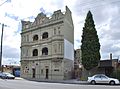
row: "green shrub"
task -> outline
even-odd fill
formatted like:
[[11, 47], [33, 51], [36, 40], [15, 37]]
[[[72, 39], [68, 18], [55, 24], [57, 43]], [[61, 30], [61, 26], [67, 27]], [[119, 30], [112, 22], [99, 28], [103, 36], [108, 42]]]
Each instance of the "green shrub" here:
[[111, 77], [116, 78], [120, 80], [120, 69], [115, 71], [111, 74]]
[[87, 79], [87, 77], [81, 77], [80, 80], [82, 81], [86, 81]]

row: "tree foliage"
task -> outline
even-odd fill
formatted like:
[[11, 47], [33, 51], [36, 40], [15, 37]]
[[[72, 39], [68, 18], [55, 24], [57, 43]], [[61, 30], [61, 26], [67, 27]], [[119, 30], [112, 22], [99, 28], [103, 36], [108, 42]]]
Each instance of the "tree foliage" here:
[[92, 15], [90, 11], [87, 13], [87, 15], [85, 21], [84, 27], [83, 27], [82, 42], [81, 40], [82, 44], [81, 46], [82, 56], [82, 63], [85, 69], [88, 70], [89, 70], [97, 66], [100, 59], [100, 45], [99, 40], [96, 29], [94, 23]]

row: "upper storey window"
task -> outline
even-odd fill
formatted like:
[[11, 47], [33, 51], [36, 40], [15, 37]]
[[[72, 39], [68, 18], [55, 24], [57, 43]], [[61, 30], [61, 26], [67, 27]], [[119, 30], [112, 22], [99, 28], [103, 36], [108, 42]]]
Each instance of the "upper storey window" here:
[[33, 51], [33, 56], [38, 56], [38, 51], [39, 50], [35, 49]]
[[42, 55], [48, 55], [48, 48], [46, 47], [42, 49]]
[[34, 35], [33, 37], [33, 41], [37, 41], [38, 39], [38, 35]]
[[42, 39], [44, 39], [48, 38], [48, 32], [44, 32], [42, 36]]

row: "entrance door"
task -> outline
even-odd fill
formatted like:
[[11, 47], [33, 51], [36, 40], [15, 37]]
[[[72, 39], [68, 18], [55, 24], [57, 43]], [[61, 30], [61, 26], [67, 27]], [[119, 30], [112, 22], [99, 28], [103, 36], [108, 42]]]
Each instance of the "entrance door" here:
[[46, 79], [48, 79], [48, 75], [49, 71], [50, 70], [46, 69]]
[[33, 75], [32, 73], [32, 78], [35, 78], [35, 69], [33, 67], [32, 71]]

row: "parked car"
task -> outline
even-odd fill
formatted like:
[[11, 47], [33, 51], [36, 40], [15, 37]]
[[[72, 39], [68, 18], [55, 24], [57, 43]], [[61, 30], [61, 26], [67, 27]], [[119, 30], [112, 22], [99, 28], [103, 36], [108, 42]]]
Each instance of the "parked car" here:
[[113, 85], [118, 84], [120, 84], [119, 80], [114, 78], [110, 78], [103, 74], [97, 74], [91, 77], [88, 77], [88, 82], [92, 84], [100, 83]]
[[3, 72], [1, 78], [4, 79], [15, 79], [15, 76], [9, 73]]
[[3, 73], [0, 71], [0, 79]]

